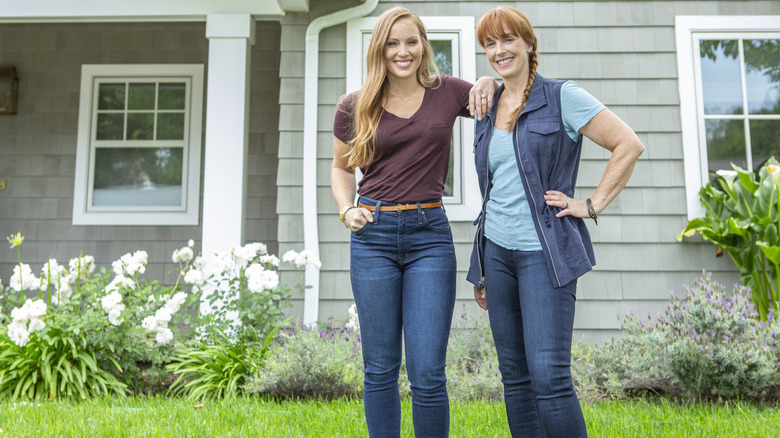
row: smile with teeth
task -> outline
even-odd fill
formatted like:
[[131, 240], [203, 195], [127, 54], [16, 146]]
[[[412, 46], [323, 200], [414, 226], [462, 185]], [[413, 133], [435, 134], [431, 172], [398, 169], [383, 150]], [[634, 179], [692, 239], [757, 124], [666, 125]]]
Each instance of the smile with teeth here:
[[505, 58], [497, 61], [497, 64], [500, 66], [504, 66], [511, 62], [514, 58], [510, 57], [511, 58]]
[[400, 67], [403, 68], [409, 67], [411, 65], [412, 61], [413, 60], [402, 60], [400, 61], [395, 61], [395, 64]]

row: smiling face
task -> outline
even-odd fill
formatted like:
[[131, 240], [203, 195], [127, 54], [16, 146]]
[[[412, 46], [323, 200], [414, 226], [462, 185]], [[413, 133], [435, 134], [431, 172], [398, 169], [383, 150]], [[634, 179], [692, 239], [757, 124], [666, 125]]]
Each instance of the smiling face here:
[[422, 39], [418, 28], [414, 23], [411, 18], [405, 17], [396, 21], [391, 28], [384, 46], [383, 54], [388, 75], [396, 77], [400, 79], [415, 78], [420, 67], [423, 54], [424, 53]]
[[484, 47], [488, 59], [493, 69], [505, 80], [521, 77], [528, 74], [529, 69], [528, 65], [529, 55], [533, 51], [533, 46], [517, 36], [512, 35], [505, 27], [505, 34], [499, 38], [492, 39], [488, 39]]

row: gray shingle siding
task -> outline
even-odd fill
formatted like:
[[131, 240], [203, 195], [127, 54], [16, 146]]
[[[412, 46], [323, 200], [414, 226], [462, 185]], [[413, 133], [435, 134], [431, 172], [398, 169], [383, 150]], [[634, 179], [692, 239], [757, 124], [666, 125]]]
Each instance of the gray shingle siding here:
[[[636, 131], [646, 147], [628, 186], [601, 216], [599, 227], [589, 223], [595, 245], [597, 267], [579, 281], [576, 327], [579, 337], [596, 343], [620, 332], [617, 313], [659, 311], [664, 307], [669, 290], [681, 291], [684, 283], [690, 283], [704, 268], [715, 272], [714, 277], [728, 285], [739, 277], [727, 258], [715, 259], [713, 246], [696, 238], [679, 244], [674, 237], [687, 224], [674, 25], [676, 15], [780, 15], [780, 3], [772, 1], [731, 2], [727, 1], [559, 1], [543, 2], [524, 1], [512, 3], [530, 17], [539, 39], [540, 74], [576, 81], [627, 122]], [[332, 152], [331, 130], [333, 105], [345, 90], [345, 25], [339, 25], [321, 32], [318, 125], [318, 197], [320, 248], [323, 260], [320, 288], [320, 319], [346, 318], [346, 308], [350, 303], [348, 233], [335, 217], [337, 211], [329, 192], [329, 171]], [[283, 23], [282, 89], [284, 120], [279, 123], [286, 141], [300, 140], [303, 95], [300, 90], [303, 55], [302, 29]], [[376, 16], [394, 6], [407, 6], [422, 16], [478, 16], [499, 3], [477, 2], [382, 1], [371, 16]], [[289, 171], [293, 173], [279, 178], [280, 210], [286, 218], [300, 214], [300, 159], [302, 147], [282, 143], [279, 150], [296, 149], [279, 162], [280, 173]], [[468, 312], [474, 312], [473, 295], [465, 277], [473, 230], [470, 222], [452, 222], [460, 279], [457, 289], [458, 311], [464, 303]], [[586, 140], [576, 197], [585, 198], [596, 189], [610, 154]], [[280, 245], [293, 247], [301, 245], [303, 233], [282, 220], [280, 226]], [[476, 61], [477, 75], [495, 75], [487, 63], [483, 50], [477, 45]], [[310, 18], [323, 14], [313, 10]], [[282, 227], [288, 240], [282, 242]], [[285, 90], [284, 86], [294, 86], [296, 90]]]

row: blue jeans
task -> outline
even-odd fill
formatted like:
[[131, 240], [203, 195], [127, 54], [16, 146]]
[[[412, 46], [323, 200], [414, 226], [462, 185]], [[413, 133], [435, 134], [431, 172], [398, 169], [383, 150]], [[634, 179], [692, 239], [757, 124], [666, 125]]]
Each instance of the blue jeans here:
[[[353, 233], [351, 241], [351, 282], [359, 317], [364, 363], [364, 406], [369, 435], [373, 437], [400, 437], [401, 412], [398, 379], [402, 356], [402, 337], [405, 348], [407, 372], [411, 385], [415, 436], [421, 437], [447, 437], [449, 428], [449, 407], [445, 371], [446, 350], [455, 301], [456, 261], [450, 226], [443, 208], [421, 209], [398, 212], [374, 211], [374, 222]], [[394, 204], [361, 197], [360, 203], [374, 206]]]
[[573, 385], [570, 371], [572, 334], [575, 309], [576, 281], [559, 288], [553, 287], [548, 274], [545, 257], [542, 251], [516, 251], [503, 248], [488, 240], [485, 251], [485, 281], [489, 318], [497, 351], [504, 390], [509, 427], [513, 437], [577, 438], [587, 436], [584, 419]]

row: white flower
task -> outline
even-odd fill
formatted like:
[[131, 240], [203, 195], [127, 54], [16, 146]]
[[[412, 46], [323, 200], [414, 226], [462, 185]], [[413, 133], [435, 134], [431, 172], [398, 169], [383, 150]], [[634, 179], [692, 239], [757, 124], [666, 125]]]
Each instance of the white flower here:
[[45, 324], [43, 320], [36, 318], [34, 318], [30, 320], [28, 329], [30, 333], [31, 333], [45, 329]]
[[312, 266], [317, 268], [321, 268], [321, 263], [317, 257], [312, 253], [308, 250], [303, 250], [296, 256], [293, 262], [298, 268], [304, 268], [307, 266]]
[[33, 302], [29, 299], [25, 303], [25, 307], [29, 306], [28, 315], [29, 313], [30, 318], [36, 318], [45, 315], [47, 307], [45, 302], [41, 298]]
[[168, 300], [164, 307], [168, 310], [171, 315], [177, 312], [186, 299], [187, 294], [183, 292], [178, 292], [169, 300]]
[[294, 262], [298, 256], [297, 252], [293, 250], [289, 250], [282, 256], [282, 261], [287, 262]]
[[279, 267], [280, 262], [279, 258], [274, 255], [264, 255], [259, 258], [260, 263], [262, 263], [266, 265]]
[[192, 248], [188, 247], [184, 247], [173, 251], [172, 258], [173, 262], [181, 263], [185, 263], [193, 259], [193, 253]]
[[118, 275], [106, 286], [105, 291], [109, 294], [116, 292], [121, 288], [134, 289], [135, 284], [132, 279], [125, 277], [122, 275]]
[[148, 255], [144, 250], [140, 250], [133, 253], [128, 253], [124, 255], [118, 260], [112, 262], [112, 269], [117, 276], [123, 275], [131, 278], [137, 275], [145, 272], [145, 266], [148, 260]]
[[199, 270], [194, 269], [190, 269], [185, 275], [184, 280], [187, 283], [199, 287], [204, 285], [205, 281], [203, 273]]
[[117, 326], [121, 324], [123, 320], [120, 320], [121, 313], [125, 308], [124, 304], [119, 303], [108, 311], [108, 317], [109, 321], [112, 325]]
[[8, 325], [8, 335], [11, 340], [16, 344], [21, 347], [25, 346], [29, 340], [29, 333], [26, 328], [25, 324], [16, 323], [16, 322]]
[[155, 338], [158, 344], [163, 345], [164, 345], [170, 342], [173, 338], [173, 334], [171, 330], [167, 328], [165, 328], [157, 331]]
[[169, 309], [168, 309], [164, 307], [157, 310], [154, 316], [157, 321], [157, 326], [162, 326], [161, 322], [167, 324], [171, 319], [172, 315]]
[[109, 294], [105, 296], [101, 299], [102, 308], [107, 312], [109, 312], [115, 307], [120, 304], [122, 299], [122, 295], [116, 291], [114, 291]]
[[194, 241], [193, 239], [189, 239], [188, 242], [188, 247], [193, 248], [194, 246]]
[[28, 308], [22, 305], [22, 308], [15, 308], [11, 311], [11, 315], [12, 321], [21, 323], [25, 324], [29, 319], [29, 315]]
[[279, 276], [275, 271], [265, 270], [261, 264], [253, 264], [246, 270], [247, 280], [247, 285], [250, 290], [254, 292], [260, 292], [273, 289], [279, 285]]
[[30, 290], [37, 290], [40, 286], [40, 281], [33, 273], [29, 265], [24, 264], [14, 266], [14, 271], [10, 281], [10, 285], [15, 291]]
[[141, 326], [144, 328], [148, 331], [152, 331], [156, 328], [157, 324], [157, 322], [156, 318], [152, 315], [150, 315], [143, 319]]
[[255, 243], [250, 243], [245, 245], [245, 248], [247, 248], [252, 251], [255, 255], [263, 255], [267, 254], [267, 247], [265, 244], [257, 242], [253, 242]]
[[249, 245], [241, 247], [235, 247], [231, 250], [237, 266], [244, 267], [256, 257], [258, 253]]
[[41, 282], [45, 285], [52, 285], [59, 289], [61, 283], [67, 283], [67, 272], [64, 266], [59, 265], [56, 259], [51, 258], [48, 262], [44, 264], [41, 270]]
[[357, 311], [356, 304], [352, 304], [348, 309], [349, 319], [345, 326], [346, 328], [358, 331], [360, 329], [358, 316]]

